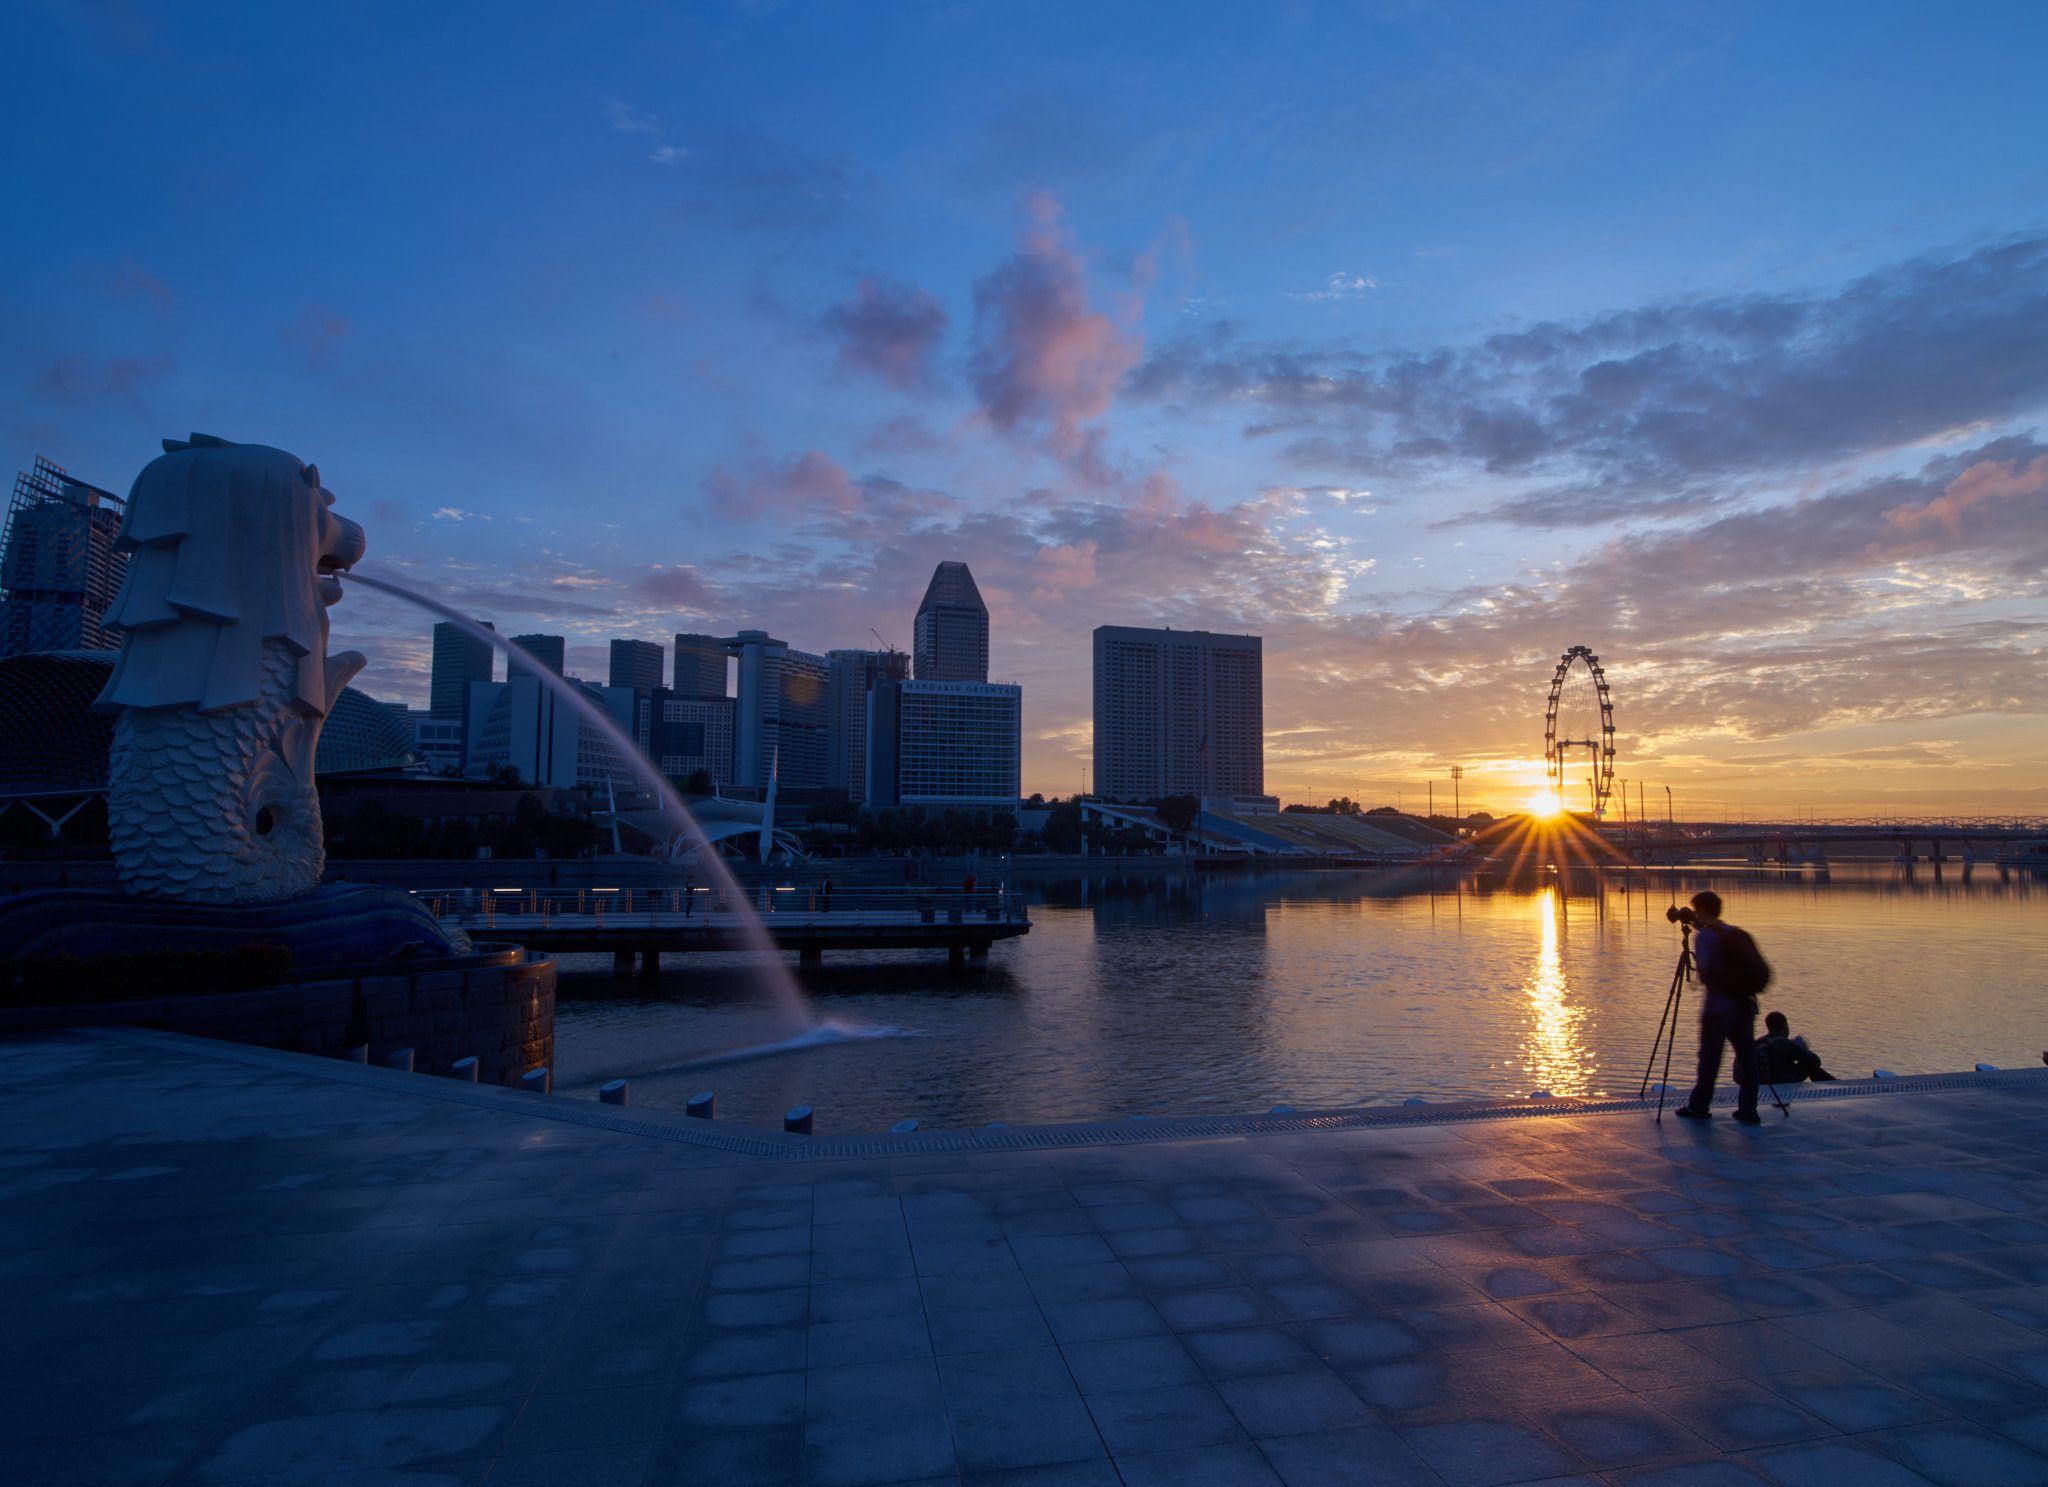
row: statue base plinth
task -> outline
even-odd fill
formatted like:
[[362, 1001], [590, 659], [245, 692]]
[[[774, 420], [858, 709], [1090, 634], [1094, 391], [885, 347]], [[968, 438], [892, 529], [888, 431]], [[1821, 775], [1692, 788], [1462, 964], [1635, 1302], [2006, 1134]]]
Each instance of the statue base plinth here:
[[251, 904], [200, 904], [100, 890], [44, 889], [0, 899], [0, 959], [40, 960], [67, 955], [83, 961], [99, 956], [188, 951], [229, 951], [262, 944], [288, 950], [293, 974], [329, 967], [385, 962], [400, 954], [435, 958], [467, 953], [469, 946], [443, 929], [421, 901], [400, 890], [365, 884], [331, 884], [299, 898]]

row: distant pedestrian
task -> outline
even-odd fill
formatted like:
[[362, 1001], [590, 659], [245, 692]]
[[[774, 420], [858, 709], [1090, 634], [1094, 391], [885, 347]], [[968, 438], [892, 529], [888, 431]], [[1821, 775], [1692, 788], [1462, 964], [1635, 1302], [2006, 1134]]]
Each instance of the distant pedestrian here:
[[1769, 981], [1770, 972], [1749, 934], [1721, 920], [1722, 900], [1709, 890], [1693, 895], [1692, 903], [1696, 916], [1693, 943], [1694, 967], [1706, 991], [1701, 1015], [1697, 1081], [1687, 1103], [1677, 1109], [1678, 1116], [1699, 1120], [1711, 1119], [1711, 1104], [1720, 1068], [1723, 1043], [1732, 1048], [1739, 1103], [1734, 1118], [1742, 1124], [1757, 1124], [1758, 1069], [1754, 1031], [1758, 995]]
[[695, 880], [693, 875], [687, 877], [683, 891], [685, 916], [690, 917], [693, 912], [695, 885]]
[[1804, 1038], [1789, 1035], [1789, 1019], [1781, 1012], [1773, 1011], [1765, 1016], [1766, 1035], [1756, 1043], [1760, 1077], [1766, 1084], [1784, 1084], [1810, 1081], [1831, 1083], [1837, 1078], [1825, 1069]]
[[833, 882], [829, 876], [823, 880], [821, 893], [822, 897], [822, 911], [829, 914], [831, 910], [831, 897], [833, 889]]

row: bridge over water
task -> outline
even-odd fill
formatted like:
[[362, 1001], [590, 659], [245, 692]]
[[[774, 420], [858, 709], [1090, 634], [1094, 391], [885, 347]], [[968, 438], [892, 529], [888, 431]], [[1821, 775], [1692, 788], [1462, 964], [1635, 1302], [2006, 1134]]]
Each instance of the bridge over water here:
[[946, 949], [954, 966], [985, 967], [991, 944], [1028, 933], [1031, 926], [1022, 894], [999, 890], [964, 892], [958, 889], [777, 887], [765, 885], [747, 890], [605, 887], [562, 890], [519, 888], [414, 890], [439, 919], [458, 924], [475, 937], [503, 938], [550, 953], [613, 953], [615, 974], [631, 975], [637, 955], [641, 976], [655, 977], [662, 953], [746, 950], [754, 947], [747, 937], [747, 909], [757, 917], [778, 949], [797, 949], [803, 964], [819, 965], [826, 950]]
[[1989, 817], [1957, 816], [1912, 819], [1870, 818], [1775, 822], [1601, 823], [1595, 828], [1605, 844], [1626, 857], [1700, 856], [1717, 848], [1742, 847], [1753, 862], [1825, 862], [1829, 845], [1856, 843], [1890, 843], [1896, 860], [1943, 862], [1953, 855], [1966, 863], [1999, 861], [2001, 848], [2009, 855], [2015, 846], [2048, 840], [2048, 817]]

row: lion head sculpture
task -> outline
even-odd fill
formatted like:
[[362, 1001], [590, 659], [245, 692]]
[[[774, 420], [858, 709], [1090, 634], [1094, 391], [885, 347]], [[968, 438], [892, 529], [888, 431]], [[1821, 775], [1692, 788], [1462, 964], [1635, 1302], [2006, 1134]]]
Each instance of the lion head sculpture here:
[[335, 514], [316, 468], [279, 449], [195, 435], [188, 441], [164, 440], [165, 454], [145, 467], [133, 486], [117, 547], [130, 554], [126, 575], [106, 620], [124, 633], [120, 660], [94, 708], [117, 714], [110, 762], [109, 829], [121, 880], [129, 892], [215, 903], [269, 900], [309, 893], [318, 883], [325, 858], [312, 766], [322, 722], [348, 680], [367, 663], [359, 653], [327, 656], [328, 607], [342, 596], [336, 573], [358, 561], [367, 547], [361, 527]]

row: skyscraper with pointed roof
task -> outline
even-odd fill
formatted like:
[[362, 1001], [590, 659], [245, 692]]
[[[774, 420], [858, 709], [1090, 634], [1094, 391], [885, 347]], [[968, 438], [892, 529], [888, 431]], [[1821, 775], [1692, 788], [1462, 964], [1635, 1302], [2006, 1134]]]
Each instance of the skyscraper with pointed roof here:
[[988, 676], [989, 634], [988, 612], [966, 563], [947, 561], [938, 564], [914, 620], [914, 679], [924, 681], [987, 683]]

